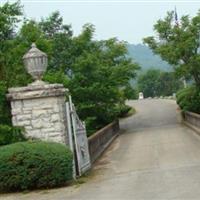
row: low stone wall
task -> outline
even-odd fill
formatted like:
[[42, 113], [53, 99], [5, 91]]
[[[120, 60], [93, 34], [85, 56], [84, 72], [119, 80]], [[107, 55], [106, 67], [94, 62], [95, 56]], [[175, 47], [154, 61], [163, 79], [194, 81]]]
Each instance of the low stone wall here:
[[92, 163], [99, 157], [110, 144], [119, 134], [119, 122], [118, 120], [109, 124], [105, 127], [101, 129], [94, 134], [88, 138], [89, 147], [90, 157]]
[[198, 128], [200, 128], [200, 115], [195, 113], [186, 111], [185, 113], [184, 111], [183, 117], [184, 115], [184, 120], [186, 123], [190, 123], [189, 124]]

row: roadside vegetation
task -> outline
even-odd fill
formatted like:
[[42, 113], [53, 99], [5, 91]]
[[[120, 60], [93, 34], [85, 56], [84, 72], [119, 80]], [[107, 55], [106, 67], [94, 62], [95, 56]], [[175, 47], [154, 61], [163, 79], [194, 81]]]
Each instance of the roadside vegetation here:
[[193, 112], [200, 114], [200, 89], [198, 88], [193, 85], [191, 86], [190, 86], [181, 90], [177, 93], [177, 102], [182, 110], [184, 111], [188, 111]]
[[48, 17], [38, 21], [26, 19], [22, 11], [22, 6], [19, 1], [15, 3], [6, 3], [0, 6], [0, 147], [0, 191], [14, 191], [41, 188], [49, 188], [63, 185], [72, 179], [72, 154], [69, 149], [61, 144], [51, 143], [36, 141], [26, 141], [21, 127], [12, 127], [10, 103], [6, 100], [6, 94], [9, 87], [16, 87], [25, 86], [33, 81], [29, 74], [26, 71], [22, 61], [22, 57], [29, 49], [32, 43], [35, 42], [38, 48], [47, 53], [48, 57], [48, 69], [43, 79], [47, 82], [52, 83], [61, 83], [70, 91], [79, 116], [86, 124], [88, 136], [117, 118], [124, 115], [129, 112], [131, 108], [124, 104], [126, 100], [134, 97], [135, 93], [130, 84], [130, 79], [134, 79], [139, 66], [127, 57], [127, 52], [126, 43], [113, 38], [106, 40], [98, 41], [94, 39], [95, 27], [91, 24], [85, 24], [81, 33], [77, 36], [73, 36], [73, 31], [71, 26], [63, 23], [63, 19], [58, 12], [54, 12]]
[[180, 20], [175, 19], [176, 12], [172, 11], [167, 13], [166, 18], [158, 20], [154, 26], [155, 36], [151, 36], [144, 39], [144, 43], [148, 45], [152, 49], [154, 53], [160, 55], [162, 59], [166, 61], [170, 64], [174, 66], [174, 70], [177, 77], [184, 79], [190, 80], [190, 86], [177, 93], [177, 102], [183, 110], [193, 111], [199, 113], [200, 111], [200, 97], [199, 99], [200, 91], [200, 45], [199, 41], [200, 35], [200, 11], [193, 17], [186, 15], [181, 17]]
[[174, 72], [167, 72], [156, 69], [150, 69], [144, 72], [138, 77], [137, 82], [138, 91], [142, 91], [144, 95], [145, 98], [151, 97], [170, 96], [174, 93], [176, 93], [179, 89], [183, 87], [183, 84], [181, 80], [177, 79]]
[[68, 148], [64, 145], [56, 143], [34, 141], [30, 142], [19, 142], [14, 144], [6, 145], [0, 148], [0, 186], [0, 191], [6, 192], [7, 191], [15, 191], [31, 189], [47, 188], [51, 188], [56, 186], [60, 186], [66, 184], [72, 180], [72, 174], [73, 158], [72, 154]]
[[[1, 20], [0, 27], [0, 115], [0, 124], [11, 125], [11, 119], [10, 108], [5, 96], [9, 87], [25, 86], [32, 81], [31, 77], [27, 74], [22, 62], [22, 57], [30, 47], [32, 42], [35, 42], [39, 49], [47, 53], [49, 62], [47, 71], [43, 79], [50, 83], [61, 83], [68, 88], [71, 94], [79, 115], [81, 119], [85, 121], [87, 129], [89, 135], [101, 128], [115, 119], [126, 109], [125, 100], [130, 97], [132, 91], [129, 80], [135, 78], [139, 66], [126, 56], [127, 53], [126, 44], [114, 38], [98, 41], [93, 38], [95, 31], [95, 27], [91, 24], [84, 25], [81, 33], [77, 36], [73, 36], [73, 31], [71, 26], [63, 23], [63, 19], [58, 12], [52, 13], [49, 17], [36, 21], [27, 19], [23, 19], [22, 7], [19, 2], [14, 4], [6, 3], [0, 7], [0, 16]], [[20, 27], [19, 23], [23, 24]]]

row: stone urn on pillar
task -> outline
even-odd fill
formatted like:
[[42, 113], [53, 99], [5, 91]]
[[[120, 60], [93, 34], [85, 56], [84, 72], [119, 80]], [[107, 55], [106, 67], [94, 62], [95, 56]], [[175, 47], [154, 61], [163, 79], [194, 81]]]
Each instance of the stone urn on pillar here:
[[46, 70], [48, 62], [47, 57], [47, 56], [44, 52], [40, 51], [36, 46], [34, 42], [31, 47], [32, 47], [23, 57], [24, 64], [28, 73], [32, 76], [35, 81], [33, 84], [45, 84], [43, 83], [45, 82], [41, 81], [42, 77]]
[[67, 89], [61, 84], [49, 84], [41, 80], [43, 75], [46, 70], [48, 61], [46, 54], [38, 49], [33, 42], [31, 49], [22, 57], [27, 71], [33, 78], [35, 81], [31, 84], [25, 87], [9, 88], [9, 94], [7, 94], [7, 98], [11, 101], [12, 121], [14, 126], [19, 126], [24, 127], [25, 131], [25, 136], [29, 138], [36, 138], [41, 140], [58, 142], [68, 144], [67, 124], [66, 111], [66, 97]]

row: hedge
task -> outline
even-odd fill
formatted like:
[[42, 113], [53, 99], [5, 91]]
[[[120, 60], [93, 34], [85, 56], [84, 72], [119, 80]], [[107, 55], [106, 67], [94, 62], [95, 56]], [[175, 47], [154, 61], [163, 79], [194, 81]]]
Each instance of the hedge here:
[[177, 103], [183, 111], [189, 111], [197, 113], [200, 113], [200, 89], [194, 86], [190, 86], [190, 87], [185, 88], [181, 90], [177, 93]]
[[24, 141], [26, 140], [23, 134], [22, 133], [22, 128], [9, 126], [10, 125], [4, 125], [0, 124], [0, 146], [3, 145], [5, 145], [17, 142]]
[[21, 142], [13, 144], [0, 147], [0, 191], [15, 191], [31, 189], [42, 188], [50, 188], [63, 185], [72, 179], [72, 163], [73, 157], [71, 151], [64, 145], [58, 143], [40, 142], [36, 141], [32, 142]]

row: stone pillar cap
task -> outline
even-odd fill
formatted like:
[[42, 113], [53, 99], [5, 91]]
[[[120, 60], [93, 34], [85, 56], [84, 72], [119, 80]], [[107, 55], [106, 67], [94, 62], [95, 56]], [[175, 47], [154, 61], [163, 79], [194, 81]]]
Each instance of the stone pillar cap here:
[[18, 100], [29, 99], [40, 98], [58, 96], [65, 96], [66, 94], [69, 90], [65, 88], [64, 87], [62, 84], [38, 84], [34, 85], [29, 85], [25, 87], [11, 88], [8, 89], [9, 93], [8, 95], [7, 93], [7, 98], [10, 100]]

